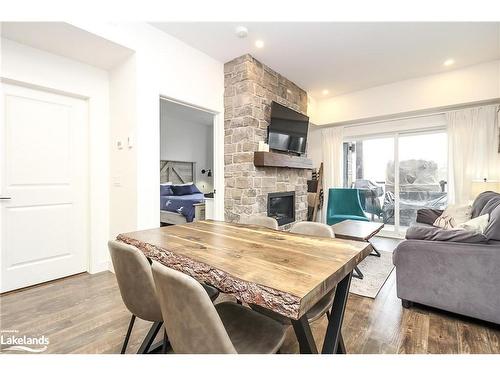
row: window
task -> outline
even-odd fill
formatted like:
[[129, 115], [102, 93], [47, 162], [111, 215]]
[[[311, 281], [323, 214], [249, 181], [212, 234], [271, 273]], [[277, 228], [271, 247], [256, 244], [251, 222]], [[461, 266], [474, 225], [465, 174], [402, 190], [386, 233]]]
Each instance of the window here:
[[360, 192], [360, 200], [366, 215], [372, 221], [385, 223], [385, 232], [402, 233], [415, 222], [417, 210], [424, 207], [441, 209], [445, 208], [447, 201], [447, 136], [444, 130], [437, 130], [428, 132], [398, 133], [386, 134], [382, 136], [355, 137], [348, 140], [344, 143], [344, 186], [358, 188]]

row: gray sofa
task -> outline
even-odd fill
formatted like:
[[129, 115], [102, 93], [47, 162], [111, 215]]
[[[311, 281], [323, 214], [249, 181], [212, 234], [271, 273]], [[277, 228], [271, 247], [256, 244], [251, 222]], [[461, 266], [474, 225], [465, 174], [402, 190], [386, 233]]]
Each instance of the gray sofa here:
[[404, 307], [410, 307], [414, 302], [495, 323], [500, 324], [500, 194], [492, 192], [482, 192], [473, 203], [472, 217], [490, 213], [490, 219], [484, 235], [462, 230], [445, 230], [433, 227], [432, 224], [442, 211], [427, 209], [419, 210], [417, 217], [417, 225], [408, 229], [406, 240], [399, 244], [393, 254], [393, 262], [396, 267], [397, 283], [397, 295], [402, 301]]

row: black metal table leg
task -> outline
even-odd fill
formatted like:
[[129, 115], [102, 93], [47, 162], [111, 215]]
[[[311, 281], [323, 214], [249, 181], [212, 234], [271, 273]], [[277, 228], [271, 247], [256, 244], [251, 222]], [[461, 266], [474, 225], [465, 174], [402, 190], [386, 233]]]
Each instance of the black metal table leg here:
[[162, 354], [166, 354], [168, 349], [168, 345], [169, 343], [167, 333], [165, 329], [164, 330], [164, 335], [162, 349]]
[[363, 279], [364, 277], [363, 273], [362, 272], [357, 265], [354, 269], [353, 276], [354, 277], [359, 279]]
[[369, 254], [369, 255], [379, 257], [381, 257], [381, 254], [370, 241], [366, 241], [371, 244], [373, 250], [374, 251]]
[[350, 273], [344, 277], [337, 286], [333, 304], [325, 338], [322, 350], [322, 354], [329, 354], [338, 353], [340, 348], [345, 354], [345, 347], [342, 340], [341, 331], [342, 323], [348, 296], [352, 273]]
[[315, 343], [314, 338], [311, 331], [307, 316], [305, 313], [299, 320], [292, 320], [292, 324], [298, 341], [301, 354], [318, 354], [318, 350]]
[[163, 323], [164, 322], [154, 322], [147, 334], [139, 349], [137, 353], [140, 354], [147, 354], [149, 351], [151, 346], [161, 327]]

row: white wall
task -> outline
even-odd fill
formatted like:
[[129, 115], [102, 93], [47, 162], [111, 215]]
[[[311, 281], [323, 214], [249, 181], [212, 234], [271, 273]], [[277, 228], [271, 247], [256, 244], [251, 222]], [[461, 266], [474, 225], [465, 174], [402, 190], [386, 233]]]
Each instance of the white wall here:
[[310, 124], [307, 142], [307, 157], [313, 160], [313, 168], [319, 168], [321, 163], [323, 159], [322, 152], [322, 147], [321, 128], [317, 126], [311, 125]]
[[214, 183], [217, 193], [215, 212], [215, 219], [223, 219], [223, 194], [224, 190], [223, 173], [223, 97], [224, 85], [223, 64], [213, 59], [201, 52], [145, 23], [106, 24], [102, 23], [75, 23], [74, 25], [126, 47], [135, 51], [137, 76], [136, 109], [137, 195], [137, 229], [157, 227], [159, 220], [158, 200], [159, 192], [159, 183], [158, 162], [160, 158], [159, 141], [159, 96], [171, 98], [218, 113], [214, 130], [216, 149], [220, 151], [214, 157], [214, 171], [216, 178]]
[[[160, 158], [164, 160], [196, 162], [196, 185], [202, 192], [206, 193], [213, 190], [213, 178], [201, 173], [201, 169], [213, 169], [213, 125], [180, 118], [171, 115], [168, 109], [161, 110], [161, 128], [160, 133], [161, 137]], [[166, 101], [162, 101], [162, 105]]]
[[109, 104], [108, 75], [106, 71], [4, 39], [2, 39], [1, 50], [1, 57], [2, 61], [1, 74], [2, 79], [12, 81], [21, 84], [37, 87], [88, 99], [89, 113], [89, 141], [91, 145], [89, 160], [90, 183], [89, 187], [90, 203], [90, 249], [91, 253], [90, 272], [98, 272], [108, 268], [108, 257], [107, 244], [109, 223], [108, 208], [109, 191], [108, 187], [109, 177]]
[[315, 124], [320, 125], [360, 120], [375, 117], [422, 110], [500, 98], [500, 61], [494, 61], [444, 73], [417, 78], [371, 88], [331, 98], [318, 101], [312, 119]]
[[[134, 54], [110, 71], [110, 140], [109, 144], [110, 156], [110, 238], [115, 238], [119, 233], [134, 231], [137, 227], [137, 149], [135, 144], [137, 119], [136, 112], [136, 57]], [[123, 145], [120, 149], [115, 142], [121, 141]]]

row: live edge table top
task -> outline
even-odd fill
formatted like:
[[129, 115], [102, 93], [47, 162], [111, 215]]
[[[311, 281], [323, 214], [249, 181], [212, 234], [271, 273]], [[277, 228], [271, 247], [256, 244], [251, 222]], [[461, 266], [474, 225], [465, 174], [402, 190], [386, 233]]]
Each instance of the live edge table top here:
[[223, 292], [230, 294], [247, 303], [260, 305], [292, 319], [298, 319], [349, 273], [371, 252], [371, 245], [363, 242], [307, 236], [269, 229], [258, 226], [237, 224], [214, 221], [199, 221], [191, 223], [164, 227], [122, 234], [116, 239], [139, 248], [147, 257], [216, 287]]

